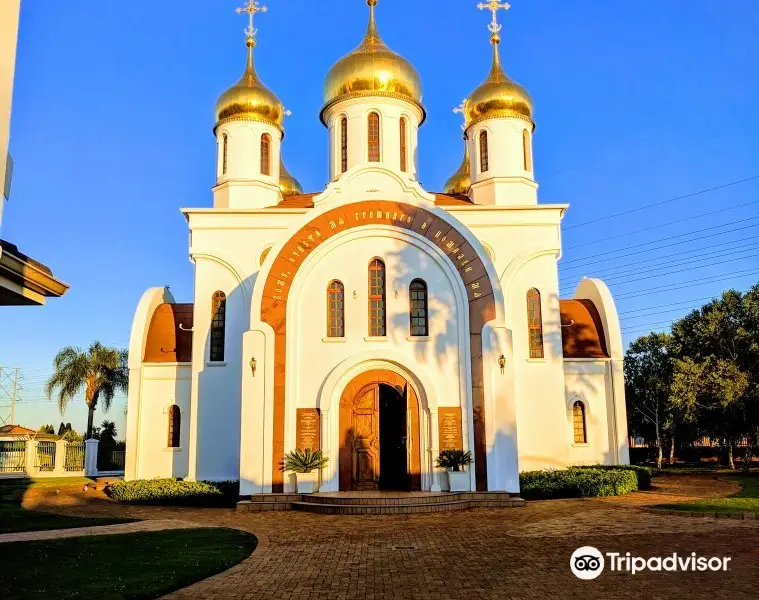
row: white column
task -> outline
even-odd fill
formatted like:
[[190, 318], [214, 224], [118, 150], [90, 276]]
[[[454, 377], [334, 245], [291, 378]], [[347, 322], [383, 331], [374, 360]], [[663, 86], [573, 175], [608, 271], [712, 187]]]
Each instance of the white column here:
[[329, 419], [330, 413], [329, 409], [320, 409], [320, 448], [322, 452], [329, 460], [326, 467], [320, 473], [319, 492], [323, 486], [326, 492], [331, 478], [330, 475], [334, 466], [336, 457], [333, 455], [330, 434], [330, 423]]
[[431, 436], [429, 449], [430, 457], [430, 465], [432, 478], [430, 491], [434, 492], [441, 492], [440, 473], [439, 469], [436, 465], [436, 461], [439, 455], [439, 439], [438, 412], [437, 408], [429, 409], [430, 417], [430, 422]]

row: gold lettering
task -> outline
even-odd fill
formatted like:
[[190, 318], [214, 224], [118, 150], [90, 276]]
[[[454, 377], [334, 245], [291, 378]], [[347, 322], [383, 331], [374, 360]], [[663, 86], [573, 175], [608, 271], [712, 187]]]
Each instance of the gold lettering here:
[[276, 285], [283, 287], [286, 285], [285, 281], [283, 280], [277, 280], [276, 283]]
[[334, 220], [330, 221], [329, 222], [330, 228], [334, 230], [335, 229], [337, 228], [337, 225]]
[[339, 217], [338, 222], [339, 225], [344, 225], [345, 223], [342, 217]]
[[480, 283], [478, 282], [473, 282], [470, 287], [474, 290], [480, 288]]
[[475, 292], [473, 295], [474, 298], [476, 299], [482, 296], [482, 294], [478, 292]]
[[440, 237], [442, 233], [439, 229], [435, 234], [434, 236], [436, 239]]
[[448, 243], [444, 246], [449, 250], [455, 245], [453, 241], [448, 241]]
[[315, 231], [315, 235], [319, 238], [323, 237], [322, 236], [321, 232], [318, 229]]
[[468, 266], [464, 271], [466, 273], [470, 272], [474, 269], [473, 268], [472, 266]]
[[429, 224], [430, 223], [426, 221], [422, 224], [421, 229], [424, 230], [428, 227]]

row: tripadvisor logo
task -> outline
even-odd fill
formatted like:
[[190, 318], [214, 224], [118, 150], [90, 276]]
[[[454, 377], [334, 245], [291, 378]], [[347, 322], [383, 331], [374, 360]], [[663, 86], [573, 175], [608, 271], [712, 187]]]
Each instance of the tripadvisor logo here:
[[693, 552], [688, 555], [679, 555], [677, 552], [665, 557], [657, 556], [647, 558], [631, 555], [631, 553], [608, 552], [604, 554], [594, 547], [584, 546], [574, 551], [570, 559], [570, 567], [574, 575], [580, 579], [589, 580], [597, 578], [603, 571], [608, 559], [608, 566], [611, 571], [628, 572], [634, 575], [642, 571], [682, 571], [699, 572], [710, 571], [714, 572], [727, 571], [731, 557], [708, 557], [700, 556]]

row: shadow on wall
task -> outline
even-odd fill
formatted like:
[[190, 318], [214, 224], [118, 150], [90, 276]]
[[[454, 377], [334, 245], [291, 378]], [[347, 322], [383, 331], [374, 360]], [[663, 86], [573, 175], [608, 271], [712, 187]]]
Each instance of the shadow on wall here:
[[[196, 436], [196, 479], [221, 480], [240, 479], [240, 446], [242, 402], [242, 375], [249, 359], [242, 358], [242, 336], [249, 328], [251, 293], [257, 277], [257, 272], [245, 279], [245, 284], [238, 283], [226, 296], [224, 335], [224, 360], [211, 361], [210, 353], [212, 332], [210, 327], [203, 327], [207, 332], [202, 348], [203, 355], [198, 373], [197, 414], [191, 416]], [[197, 320], [204, 324], [212, 319], [212, 295], [217, 290], [212, 290], [201, 304], [200, 310], [208, 310], [208, 315]]]

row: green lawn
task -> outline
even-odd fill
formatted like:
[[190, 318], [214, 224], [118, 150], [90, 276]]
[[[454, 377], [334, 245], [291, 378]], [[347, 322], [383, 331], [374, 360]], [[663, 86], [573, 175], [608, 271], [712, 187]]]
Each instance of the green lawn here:
[[51, 488], [66, 485], [82, 485], [91, 480], [84, 478], [52, 478], [35, 480], [25, 479], [12, 479], [0, 481], [0, 534], [27, 531], [58, 529], [90, 526], [129, 522], [134, 519], [102, 518], [90, 518], [70, 517], [41, 512], [26, 510], [20, 506], [23, 495], [29, 488]]
[[73, 538], [61, 540], [0, 544], [0, 587], [4, 599], [39, 598], [101, 598], [118, 599], [155, 598], [225, 570], [245, 559], [254, 551], [257, 543], [256, 537], [238, 530], [208, 528]]
[[739, 483], [743, 488], [740, 492], [725, 498], [706, 499], [688, 502], [657, 505], [655, 508], [700, 512], [753, 512], [759, 514], [759, 473], [741, 475], [737, 474], [728, 475], [723, 478]]

